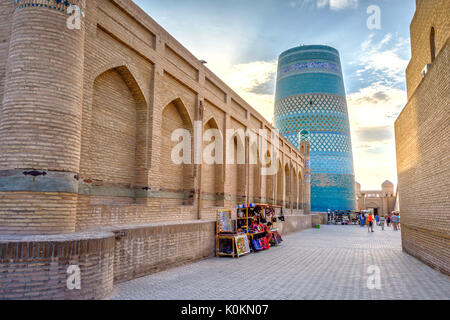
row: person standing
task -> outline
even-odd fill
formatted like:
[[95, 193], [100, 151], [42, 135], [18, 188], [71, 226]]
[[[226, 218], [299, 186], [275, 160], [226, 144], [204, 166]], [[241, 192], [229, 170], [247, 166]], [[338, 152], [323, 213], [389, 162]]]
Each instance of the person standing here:
[[387, 222], [387, 227], [389, 227], [391, 222], [391, 217], [389, 213], [386, 220]]
[[368, 216], [368, 232], [374, 232], [373, 228], [374, 218], [373, 214], [371, 212]]
[[393, 230], [396, 231], [397, 231], [397, 218], [395, 214], [393, 214], [391, 220], [393, 226]]
[[379, 219], [379, 226], [381, 226], [381, 228], [384, 232], [385, 217], [383, 214]]
[[380, 215], [376, 214], [375, 217], [377, 225], [379, 225], [379, 216]]
[[397, 230], [400, 230], [400, 216], [398, 212], [397, 215]]

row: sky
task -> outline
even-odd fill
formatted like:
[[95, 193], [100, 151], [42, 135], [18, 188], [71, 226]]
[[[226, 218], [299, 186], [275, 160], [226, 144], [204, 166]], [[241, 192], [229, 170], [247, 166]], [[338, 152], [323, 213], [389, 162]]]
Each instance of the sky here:
[[[352, 138], [355, 175], [363, 190], [378, 190], [386, 179], [397, 185], [394, 128], [394, 121], [407, 102], [405, 71], [411, 56], [410, 49], [409, 26], [415, 11], [415, 0], [164, 0], [133, 0], [146, 12], [199, 59], [207, 61], [207, 67], [218, 76], [267, 119], [273, 122], [275, 83], [278, 56], [282, 52], [297, 45], [320, 44], [329, 45], [339, 50], [343, 68]], [[379, 28], [369, 28], [367, 21], [373, 22], [374, 11], [368, 10], [372, 6], [377, 6], [380, 10]]]

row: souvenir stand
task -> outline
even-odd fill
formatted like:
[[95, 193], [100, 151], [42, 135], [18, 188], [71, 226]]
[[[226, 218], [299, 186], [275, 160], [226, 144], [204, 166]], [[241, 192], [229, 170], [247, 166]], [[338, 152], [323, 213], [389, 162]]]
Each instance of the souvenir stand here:
[[[250, 225], [252, 220], [256, 219], [258, 225], [265, 224], [269, 222], [275, 223], [277, 219], [275, 216], [275, 208], [282, 208], [281, 206], [264, 204], [255, 203], [257, 204], [245, 204], [237, 206], [237, 230], [246, 234], [250, 241], [257, 240], [265, 237], [266, 235], [264, 229], [251, 230]], [[278, 228], [272, 227], [271, 230], [273, 232], [278, 232]], [[283, 215], [278, 219], [284, 220]], [[277, 243], [273, 244], [277, 246]]]
[[[282, 207], [280, 206], [265, 204], [244, 204], [236, 206], [236, 221], [232, 219], [232, 210], [217, 210], [216, 248], [216, 256], [224, 256], [239, 257], [253, 251], [265, 250], [269, 248], [269, 244], [266, 238], [266, 234], [263, 226], [269, 222], [274, 223], [279, 219], [284, 222], [282, 214]], [[265, 241], [266, 246], [262, 248], [255, 248], [254, 241]], [[275, 208], [281, 208], [281, 216], [275, 218]], [[257, 228], [251, 228], [250, 225], [254, 219], [257, 224]], [[274, 234], [278, 234], [278, 228], [272, 227], [271, 230]], [[271, 245], [277, 245], [281, 240], [281, 236], [279, 241], [274, 239]], [[250, 242], [253, 244], [251, 249]]]
[[240, 233], [236, 233], [233, 228], [232, 211], [230, 210], [217, 210], [216, 238], [216, 256], [226, 256], [239, 257], [248, 253], [250, 253], [250, 247], [247, 235]]

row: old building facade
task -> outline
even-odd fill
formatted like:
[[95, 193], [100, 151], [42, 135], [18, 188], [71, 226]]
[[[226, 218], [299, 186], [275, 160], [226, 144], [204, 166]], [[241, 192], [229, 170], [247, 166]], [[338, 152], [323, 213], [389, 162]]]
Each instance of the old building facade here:
[[373, 212], [381, 216], [389, 214], [395, 210], [395, 205], [397, 196], [394, 190], [394, 186], [392, 182], [386, 180], [381, 186], [381, 190], [361, 190], [361, 185], [357, 182], [355, 183], [356, 199], [356, 212], [363, 210], [373, 209]]
[[415, 14], [411, 24], [411, 41], [412, 57], [406, 72], [408, 98], [408, 102], [395, 123], [395, 131], [402, 231], [402, 244], [405, 251], [446, 274], [450, 274], [450, 154], [450, 9], [450, 2], [446, 0], [417, 0]]
[[[214, 253], [215, 211], [219, 208], [234, 208], [237, 203], [264, 202], [282, 204], [285, 221], [278, 224], [285, 233], [309, 227], [319, 216], [310, 215], [309, 156], [309, 143], [302, 143], [302, 153], [280, 135], [270, 139], [276, 130], [267, 121], [130, 0], [72, 0], [82, 10], [80, 27], [76, 28], [65, 2], [53, 0], [0, 0], [0, 169], [0, 298], [96, 298], [105, 296], [111, 291], [113, 283], [127, 280], [169, 267], [210, 256]], [[202, 133], [215, 128], [223, 139], [222, 149], [225, 156], [242, 154], [244, 162], [206, 164], [195, 161], [176, 164], [172, 161], [174, 147], [179, 143], [171, 137], [176, 129], [185, 129], [190, 135], [191, 160], [213, 140], [202, 141]], [[66, 290], [67, 264], [79, 265], [84, 283], [81, 290]], [[274, 175], [261, 175], [261, 168], [275, 164], [277, 169]], [[255, 140], [239, 132], [256, 132], [259, 138]], [[17, 262], [30, 267], [15, 270]], [[238, 133], [227, 136], [230, 129]]]

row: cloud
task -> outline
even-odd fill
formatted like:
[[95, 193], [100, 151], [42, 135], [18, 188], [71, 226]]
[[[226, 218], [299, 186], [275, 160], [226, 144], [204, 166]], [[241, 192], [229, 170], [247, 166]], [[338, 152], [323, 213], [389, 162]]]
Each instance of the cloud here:
[[275, 81], [277, 69], [277, 60], [273, 61], [256, 61], [248, 63], [233, 65], [224, 64], [216, 65], [214, 69], [218, 76], [243, 98], [253, 107], [264, 116], [268, 120], [272, 122], [274, 106], [274, 101]]
[[[357, 128], [356, 130], [356, 134], [358, 137], [359, 141], [368, 142], [383, 142], [391, 140], [393, 136], [393, 127], [391, 126], [378, 126], [376, 127], [369, 127]], [[364, 145], [362, 146], [366, 146], [370, 147], [370, 145]]]
[[396, 163], [394, 133], [394, 122], [407, 100], [405, 91], [401, 89], [386, 85], [380, 82], [375, 82], [368, 86], [348, 95], [347, 100], [352, 136], [353, 151], [355, 172], [358, 181], [362, 182], [365, 189], [379, 189], [382, 182], [387, 179], [396, 182]]
[[359, 68], [355, 73], [359, 76], [371, 77], [375, 81], [380, 81], [390, 85], [403, 84], [405, 80], [405, 71], [408, 64], [408, 60], [401, 57], [401, 53], [406, 52], [409, 45], [409, 40], [400, 37], [396, 38], [390, 33], [387, 33], [381, 41], [377, 42], [374, 42], [374, 34], [370, 34], [368, 38], [361, 44], [361, 57], [358, 64]]
[[388, 179], [396, 183], [397, 179], [394, 131], [394, 122], [407, 102], [406, 93], [404, 88], [405, 78], [405, 70], [409, 61], [404, 57], [405, 52], [409, 52], [409, 40], [399, 37], [389, 32], [378, 39], [378, 34], [372, 33], [361, 43], [361, 47], [357, 55], [357, 59], [352, 65], [356, 66], [356, 76], [365, 86], [347, 96], [347, 101], [352, 133], [353, 150], [355, 173], [358, 181], [363, 182], [363, 189], [379, 189], [383, 181]]
[[314, 5], [318, 8], [324, 8], [328, 7], [332, 10], [337, 11], [349, 8], [353, 8], [353, 9], [358, 7], [358, 0], [295, 0], [297, 1], [292, 1], [288, 4], [292, 7], [299, 7], [303, 8], [309, 6]]

